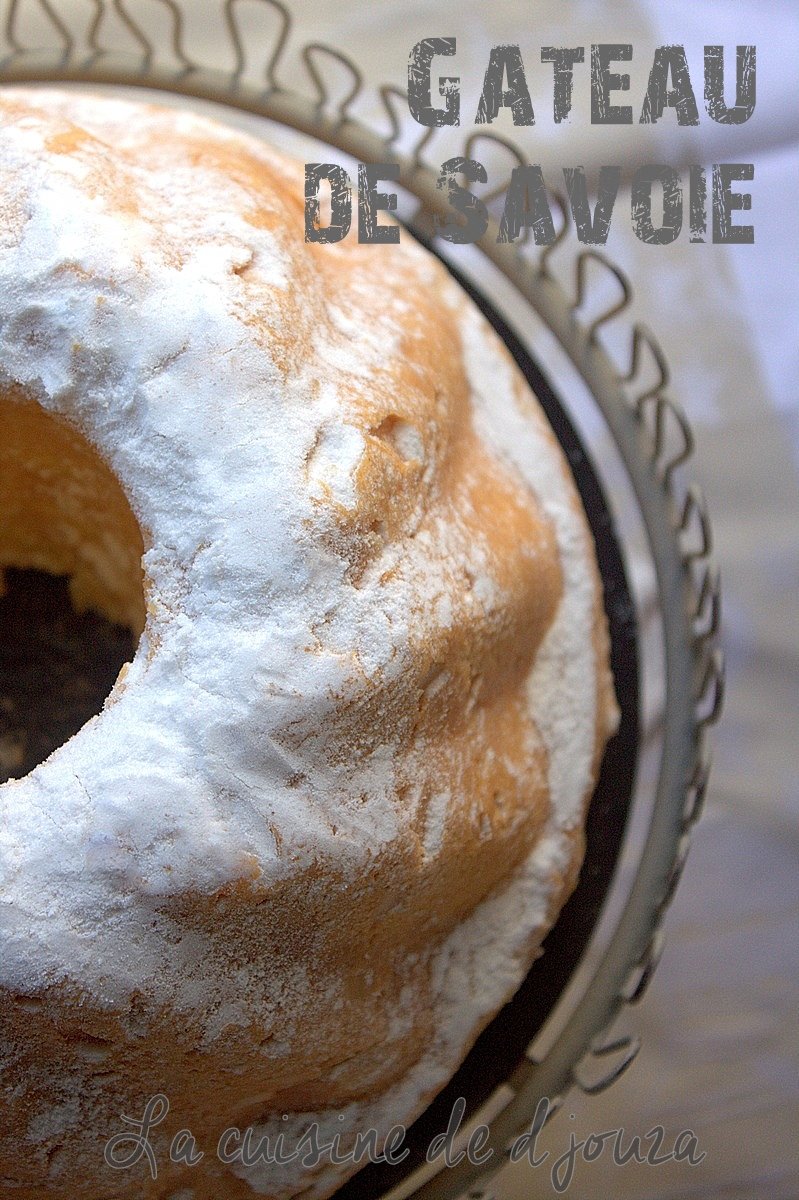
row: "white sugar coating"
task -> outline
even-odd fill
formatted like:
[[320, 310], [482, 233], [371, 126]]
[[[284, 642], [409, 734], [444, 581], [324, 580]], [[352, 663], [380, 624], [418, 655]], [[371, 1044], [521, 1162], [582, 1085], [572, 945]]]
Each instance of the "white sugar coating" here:
[[[582, 821], [584, 797], [591, 780], [597, 710], [595, 648], [586, 633], [592, 626], [596, 600], [596, 586], [587, 531], [574, 518], [574, 488], [564, 474], [560, 460], [553, 452], [553, 436], [540, 410], [533, 408], [506, 354], [498, 352], [497, 341], [486, 328], [486, 321], [475, 307], [462, 305], [462, 344], [473, 397], [476, 428], [484, 441], [523, 476], [554, 525], [564, 579], [562, 599], [555, 617], [540, 647], [527, 685], [531, 709], [549, 754], [549, 781], [553, 812], [566, 829]], [[617, 715], [610, 710], [605, 735], [612, 733]]]
[[[482, 903], [445, 942], [435, 957], [433, 971], [434, 993], [437, 997], [435, 1033], [426, 1052], [401, 1081], [373, 1100], [324, 1111], [274, 1115], [253, 1127], [253, 1145], [265, 1136], [272, 1147], [282, 1134], [287, 1155], [310, 1144], [301, 1140], [311, 1124], [317, 1124], [319, 1145], [330, 1144], [337, 1135], [345, 1152], [356, 1134], [375, 1129], [381, 1141], [397, 1123], [397, 1113], [417, 1115], [446, 1083], [474, 1040], [475, 1034], [520, 985], [528, 969], [530, 940], [547, 928], [549, 917], [546, 899], [551, 889], [552, 873], [567, 869], [571, 853], [565, 833], [553, 828], [540, 842], [508, 886]], [[300, 1155], [284, 1166], [260, 1163], [247, 1167], [239, 1163], [230, 1168], [258, 1193], [326, 1197], [341, 1174], [325, 1153], [317, 1166], [304, 1165]], [[391, 1037], [399, 1041], [407, 1034], [400, 1011]]]
[[[147, 540], [148, 620], [127, 678], [101, 713], [27, 777], [0, 786], [0, 986], [31, 995], [63, 982], [110, 1010], [121, 1010], [137, 991], [200, 1023], [205, 1045], [252, 1020], [253, 1008], [289, 1010], [320, 985], [307, 964], [230, 963], [215, 938], [166, 915], [168, 898], [215, 895], [232, 883], [256, 879], [265, 893], [321, 862], [334, 862], [347, 888], [365, 879], [380, 852], [418, 835], [422, 859], [433, 863], [446, 848], [449, 816], [460, 800], [446, 778], [436, 780], [416, 830], [419, 803], [400, 785], [398, 744], [389, 733], [365, 755], [330, 755], [332, 721], [366, 683], [385, 688], [411, 670], [414, 638], [455, 628], [469, 604], [500, 618], [507, 598], [485, 539], [453, 512], [423, 522], [421, 510], [398, 539], [388, 540], [354, 585], [345, 558], [318, 536], [325, 504], [353, 512], [367, 443], [350, 396], [355, 380], [367, 385], [402, 347], [399, 332], [409, 321], [407, 295], [387, 280], [376, 306], [371, 289], [354, 276], [343, 299], [306, 286], [308, 337], [304, 342], [280, 308], [297, 286], [285, 236], [246, 220], [244, 186], [197, 161], [144, 169], [117, 163], [112, 148], [164, 119], [128, 102], [41, 93], [30, 104], [69, 116], [98, 137], [97, 157], [135, 203], [136, 214], [90, 185], [84, 159], [48, 149], [49, 127], [24, 119], [0, 130], [6, 204], [26, 214], [17, 240], [0, 230], [0, 384], [12, 383], [80, 428], [120, 480]], [[450, 1076], [478, 1031], [521, 982], [533, 946], [550, 921], [553, 896], [572, 866], [597, 743], [596, 577], [590, 540], [555, 440], [497, 336], [439, 265], [403, 233], [402, 259], [456, 319], [478, 445], [535, 495], [552, 527], [562, 575], [562, 594], [523, 691], [547, 757], [550, 802], [539, 841], [515, 874], [461, 921], [432, 954], [430, 1045], [398, 1082], [365, 1104], [275, 1121], [274, 1133], [296, 1131], [315, 1118], [330, 1130], [391, 1126], [397, 1113], [415, 1113]], [[285, 165], [268, 147], [186, 112], [170, 117], [185, 132]], [[270, 339], [252, 335], [242, 277], [254, 271], [275, 297]], [[424, 439], [409, 421], [390, 428], [396, 453], [430, 479]], [[85, 1116], [66, 1103], [66, 1084], [60, 1101], [28, 1134], [65, 1134]], [[316, 999], [320, 1012], [338, 1012], [349, 1002], [332, 977]], [[410, 1019], [400, 1003], [389, 1022], [387, 1043], [403, 1044]], [[274, 1167], [246, 1175], [264, 1194], [278, 1186]], [[284, 1180], [287, 1193], [310, 1186], [307, 1172], [295, 1163]], [[285, 371], [272, 347], [297, 342], [303, 350]], [[449, 682], [444, 669], [426, 687], [429, 702]], [[274, 1060], [290, 1053], [290, 1042], [276, 1038], [268, 1049]], [[312, 1185], [322, 1194], [333, 1178], [322, 1169]], [[283, 735], [295, 727], [303, 732], [301, 749]]]
[[[367, 789], [373, 803], [351, 809], [334, 771], [319, 769], [313, 805], [285, 784], [297, 766], [269, 734], [297, 713], [322, 725], [359, 659], [382, 665], [388, 656], [386, 622], [364, 620], [370, 600], [344, 585], [345, 563], [306, 545], [302, 522], [317, 520], [302, 466], [333, 413], [341, 414], [348, 377], [379, 358], [380, 346], [354, 346], [349, 328], [337, 343], [338, 373], [320, 359], [285, 379], [236, 314], [240, 301], [237, 268], [256, 257], [274, 288], [286, 289], [290, 275], [279, 239], [244, 222], [235, 182], [222, 197], [217, 174], [128, 171], [143, 221], [96, 201], [87, 238], [87, 197], [82, 164], [65, 155], [45, 155], [43, 128], [27, 121], [4, 129], [3, 154], [9, 185], [30, 212], [21, 241], [0, 255], [2, 379], [22, 385], [49, 411], [69, 413], [98, 447], [120, 480], [152, 545], [145, 555], [151, 614], [120, 698], [29, 775], [0, 788], [3, 938], [1, 982], [24, 990], [67, 973], [113, 1003], [144, 977], [192, 1006], [202, 982], [203, 948], [197, 950], [198, 977], [164, 962], [162, 919], [155, 914], [156, 897], [190, 888], [208, 892], [252, 872], [252, 859], [267, 877], [298, 869], [332, 847], [356, 871], [362, 845], [377, 849], [398, 832], [391, 761], [377, 757], [347, 781], [354, 795]], [[333, 492], [346, 498], [361, 436], [340, 421], [325, 438], [322, 466]], [[339, 633], [351, 625], [357, 637], [314, 654], [310, 615], [337, 611]], [[101, 138], [116, 114], [120, 141], [132, 115], [128, 102], [102, 102]], [[89, 131], [97, 121], [97, 101], [71, 98], [68, 111]], [[174, 224], [186, 258], [176, 267], [162, 241]], [[207, 122], [186, 112], [178, 118], [186, 131], [206, 132]], [[277, 857], [273, 828], [293, 855]], [[51, 109], [64, 101], [39, 92], [37, 102]], [[216, 138], [241, 136], [214, 125]]]
[[[352, 1104], [343, 1110], [295, 1114], [287, 1122], [280, 1113], [256, 1127], [257, 1136], [269, 1138], [271, 1145], [282, 1132], [287, 1152], [297, 1147], [311, 1122], [318, 1124], [320, 1145], [339, 1137], [345, 1150], [350, 1136], [373, 1128], [384, 1137], [396, 1123], [396, 1113], [415, 1113], [445, 1084], [471, 1044], [475, 1034], [520, 985], [528, 968], [531, 939], [547, 928], [553, 874], [566, 871], [573, 853], [569, 833], [582, 818], [595, 748], [596, 673], [595, 650], [585, 631], [591, 628], [597, 593], [588, 539], [574, 518], [573, 491], [553, 450], [551, 433], [542, 415], [533, 409], [516, 373], [483, 316], [452, 287], [447, 299], [459, 313], [462, 344], [475, 410], [477, 428], [483, 439], [527, 480], [554, 524], [564, 578], [563, 595], [555, 618], [540, 648], [528, 684], [529, 700], [548, 751], [552, 805], [546, 830], [527, 860], [506, 887], [483, 902], [446, 940], [434, 958], [435, 1032], [427, 1052], [400, 1083], [369, 1104]], [[324, 1154], [316, 1169], [294, 1163], [280, 1170], [273, 1165], [233, 1168], [257, 1193], [266, 1194], [279, 1185], [288, 1191], [301, 1186], [304, 1196], [325, 1196], [336, 1181], [336, 1170]], [[432, 847], [440, 836], [445, 812], [434, 803], [426, 835]], [[612, 733], [617, 717], [614, 709], [609, 710], [607, 734]], [[395, 1036], [404, 1036], [400, 1023]]]

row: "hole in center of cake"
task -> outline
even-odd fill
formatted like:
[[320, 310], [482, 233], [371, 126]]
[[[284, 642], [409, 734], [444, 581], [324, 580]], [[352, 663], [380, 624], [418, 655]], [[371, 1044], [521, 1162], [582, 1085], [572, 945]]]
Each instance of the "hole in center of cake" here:
[[133, 658], [144, 623], [145, 609], [142, 566], [143, 537], [119, 481], [89, 442], [68, 425], [16, 391], [0, 395], [0, 782], [24, 776], [100, 712], [123, 666]]

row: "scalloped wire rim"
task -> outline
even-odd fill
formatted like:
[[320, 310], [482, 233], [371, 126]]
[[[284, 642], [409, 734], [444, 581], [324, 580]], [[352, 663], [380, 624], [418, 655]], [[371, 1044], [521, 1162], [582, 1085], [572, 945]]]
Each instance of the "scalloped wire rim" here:
[[[548, 1055], [527, 1072], [491, 1125], [494, 1156], [489, 1173], [465, 1163], [425, 1182], [412, 1193], [419, 1200], [459, 1195], [496, 1170], [517, 1133], [527, 1125], [541, 1095], [549, 1097], [551, 1118], [572, 1084], [591, 1096], [608, 1088], [634, 1060], [641, 1043], [634, 1037], [611, 1038], [606, 1033], [623, 1004], [636, 1004], [644, 994], [664, 948], [663, 918], [685, 865], [692, 827], [701, 813], [710, 767], [707, 731], [719, 716], [723, 699], [723, 661], [717, 645], [720, 619], [720, 588], [706, 503], [697, 485], [680, 486], [678, 472], [691, 455], [695, 444], [686, 415], [669, 393], [670, 374], [665, 356], [654, 335], [641, 324], [633, 325], [627, 369], [617, 371], [598, 339], [603, 327], [630, 308], [633, 290], [627, 276], [600, 251], [585, 248], [576, 255], [572, 298], [553, 277], [550, 264], [567, 236], [569, 217], [563, 197], [553, 196], [563, 218], [554, 243], [529, 256], [529, 235], [515, 244], [498, 244], [495, 219], [476, 245], [499, 268], [552, 331], [594, 397], [622, 454], [647, 532], [656, 570], [662, 614], [666, 673], [665, 735], [657, 796], [646, 841], [628, 902], [593, 982]], [[399, 161], [399, 183], [421, 202], [410, 228], [429, 228], [431, 216], [448, 212], [447, 202], [421, 155], [434, 131], [424, 130], [406, 154], [396, 151], [402, 130], [397, 102], [407, 105], [407, 94], [392, 84], [378, 90], [391, 132], [384, 138], [349, 116], [351, 105], [364, 91], [363, 74], [346, 54], [316, 41], [301, 47], [301, 58], [317, 96], [313, 99], [283, 87], [276, 78], [291, 34], [292, 17], [280, 0], [246, 0], [276, 13], [280, 24], [259, 86], [245, 82], [247, 55], [238, 20], [240, 0], [220, 0], [235, 65], [231, 72], [212, 71], [191, 60], [184, 47], [184, 14], [178, 0], [153, 0], [171, 19], [170, 51], [181, 67], [177, 72], [156, 66], [157, 46], [121, 0], [92, 0], [95, 12], [85, 31], [85, 55], [49, 0], [30, 0], [51, 25], [58, 47], [24, 48], [17, 38], [22, 0], [10, 0], [3, 29], [6, 53], [0, 72], [7, 81], [112, 83], [154, 88], [221, 103], [271, 119], [323, 141], [363, 161]], [[620, 296], [583, 325], [576, 315], [591, 297], [591, 275], [614, 279]], [[103, 28], [112, 9], [142, 51], [138, 59], [102, 46]], [[318, 62], [334, 60], [349, 75], [350, 89], [334, 106]], [[463, 150], [467, 158], [477, 138], [494, 143], [519, 163], [525, 158], [513, 143], [489, 131], [470, 135]], [[649, 359], [659, 376], [653, 386], [635, 389]], [[496, 199], [507, 190], [510, 177], [483, 198]]]

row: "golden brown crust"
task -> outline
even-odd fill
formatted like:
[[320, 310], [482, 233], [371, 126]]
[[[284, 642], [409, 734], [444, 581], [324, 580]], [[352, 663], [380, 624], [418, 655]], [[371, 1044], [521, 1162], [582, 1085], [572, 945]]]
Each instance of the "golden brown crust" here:
[[[196, 1200], [253, 1194], [215, 1159], [216, 1140], [226, 1127], [362, 1103], [367, 1113], [385, 1097], [400, 1096], [396, 1119], [408, 1122], [437, 1089], [521, 977], [574, 884], [584, 848], [580, 812], [558, 831], [557, 845], [535, 870], [540, 911], [522, 914], [518, 937], [498, 964], [505, 982], [470, 1008], [464, 1029], [449, 1010], [461, 970], [464, 990], [480, 990], [458, 933], [530, 870], [531, 855], [552, 832], [551, 749], [532, 715], [528, 685], [563, 600], [567, 579], [555, 524], [541, 497], [478, 432], [458, 310], [445, 271], [416, 249], [304, 246], [300, 240], [301, 192], [293, 167], [244, 141], [149, 113], [159, 135], [120, 145], [119, 162], [155, 170], [171, 159], [240, 186], [255, 250], [233, 273], [240, 282], [233, 313], [254, 347], [267, 350], [286, 391], [326, 338], [340, 348], [341, 332], [377, 305], [392, 350], [378, 361], [359, 348], [352, 374], [335, 376], [343, 391], [334, 418], [364, 445], [346, 490], [340, 491], [327, 459], [324, 422], [300, 467], [310, 501], [302, 532], [314, 561], [344, 563], [342, 592], [371, 597], [384, 620], [408, 624], [394, 659], [373, 667], [334, 607], [313, 613], [303, 655], [347, 658], [349, 670], [321, 725], [312, 706], [290, 711], [272, 741], [294, 768], [285, 789], [310, 813], [322, 804], [312, 772], [323, 767], [347, 801], [328, 807], [331, 828], [310, 867], [277, 819], [269, 826], [282, 878], [252, 849], [240, 851], [235, 878], [221, 886], [133, 896], [161, 940], [171, 964], [224, 982], [227, 992], [205, 1008], [166, 1000], [148, 981], [112, 1003], [75, 978], [56, 986], [0, 991], [0, 1042], [5, 1058], [0, 1160], [9, 1196], [59, 1200], [165, 1200], [185, 1186]], [[46, 151], [86, 167], [84, 187], [131, 223], [155, 219], [88, 133], [58, 118]], [[172, 1111], [152, 1136], [161, 1169], [152, 1182], [145, 1162], [117, 1174], [102, 1166], [103, 1144], [160, 1091], [170, 1097]], [[580, 634], [594, 651], [593, 774], [576, 806], [587, 803], [614, 714], [601, 586], [592, 564], [592, 619]], [[391, 748], [393, 835], [374, 847], [357, 840], [357, 810], [374, 800], [350, 782], [387, 747]], [[64, 516], [51, 494], [48, 510], [19, 509], [13, 524], [51, 569], [73, 569], [40, 535]], [[35, 457], [30, 395], [5, 407], [19, 478]], [[259, 230], [277, 236], [290, 264], [292, 287], [275, 289], [257, 255]], [[193, 1131], [206, 1158], [191, 1171], [168, 1162], [168, 1139], [182, 1127]], [[65, 427], [59, 451], [99, 494], [105, 462], [92, 475], [80, 441]], [[163, 233], [158, 250], [162, 269], [180, 271], [190, 256], [191, 241]], [[141, 551], [141, 537], [119, 506], [129, 568]], [[233, 769], [215, 801], [223, 812], [246, 786]], [[590, 537], [572, 487], [572, 525], [586, 545]], [[85, 582], [86, 599], [112, 610], [111, 595]], [[567, 473], [551, 433], [547, 453], [565, 479]], [[516, 398], [534, 404], [519, 374], [513, 375]], [[473, 947], [491, 949], [491, 920]], [[26, 114], [25, 104], [6, 103], [7, 120]], [[317, 377], [308, 383], [310, 404], [323, 385]], [[12, 531], [5, 562], [19, 558]], [[153, 633], [148, 650], [156, 658], [161, 646]], [[442, 981], [449, 956], [455, 979]], [[336, 813], [353, 821], [339, 831]], [[400, 1090], [413, 1075], [413, 1095]]]

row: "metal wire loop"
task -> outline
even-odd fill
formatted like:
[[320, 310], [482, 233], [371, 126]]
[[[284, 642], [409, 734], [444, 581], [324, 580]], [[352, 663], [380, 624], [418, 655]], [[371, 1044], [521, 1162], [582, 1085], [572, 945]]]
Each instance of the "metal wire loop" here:
[[[503, 136], [493, 132], [475, 131], [467, 137], [464, 149], [466, 158], [472, 158], [474, 149], [478, 142], [482, 141], [492, 143], [506, 151], [516, 160], [516, 164], [523, 166], [526, 160], [520, 149], [508, 139]], [[487, 205], [504, 194], [508, 189], [511, 181], [510, 176], [504, 181], [482, 194], [482, 198]]]
[[186, 54], [183, 47], [183, 32], [184, 28], [183, 13], [176, 0], [160, 0], [167, 7], [172, 17], [171, 50], [188, 74], [195, 69], [194, 63]]
[[687, 788], [683, 810], [683, 828], [687, 830], [697, 822], [701, 814], [703, 807], [708, 785], [712, 758], [709, 748], [704, 746], [697, 760], [693, 776]]
[[718, 567], [713, 563], [708, 563], [702, 575], [702, 581], [697, 594], [695, 609], [693, 614], [695, 638], [701, 646], [715, 641], [719, 633], [721, 622], [721, 597], [720, 574]]
[[144, 55], [143, 64], [143, 69], [147, 70], [154, 54], [154, 47], [152, 43], [127, 11], [122, 0], [112, 0], [113, 6], [118, 15], [128, 31], [141, 47]]
[[642, 404], [651, 396], [658, 395], [668, 387], [670, 380], [670, 371], [663, 351], [659, 343], [650, 330], [644, 324], [637, 323], [633, 326], [630, 359], [630, 366], [628, 372], [620, 377], [623, 383], [629, 383], [633, 381], [639, 372], [644, 347], [648, 349], [651, 353], [659, 372], [659, 377], [656, 383], [650, 388], [636, 396], [635, 400], [636, 404]]
[[[38, 0], [38, 4], [63, 44], [63, 56], [66, 60], [72, 55], [75, 45], [74, 39], [71, 32], [58, 15], [49, 0]], [[26, 48], [21, 45], [16, 36], [20, 0], [10, 0], [4, 25], [4, 36], [9, 47], [16, 53], [26, 53]]]
[[690, 483], [686, 490], [681, 514], [679, 520], [678, 529], [684, 542], [693, 530], [699, 534], [698, 544], [693, 548], [687, 548], [683, 544], [683, 558], [686, 564], [693, 563], [708, 556], [712, 549], [712, 534], [704, 496], [696, 483]]
[[[694, 436], [686, 415], [680, 406], [673, 399], [650, 389], [635, 401], [635, 406], [639, 416], [643, 420], [652, 408], [654, 412], [654, 435], [653, 458], [660, 470], [664, 483], [668, 485], [674, 472], [689, 459], [694, 449]], [[677, 430], [681, 438], [681, 445], [674, 448], [671, 454], [666, 453], [670, 424]]]
[[721, 651], [717, 649], [709, 655], [706, 662], [697, 696], [697, 726], [702, 733], [707, 727], [716, 723], [720, 715], [723, 705], [725, 686], [724, 657]]
[[682, 834], [678, 844], [678, 849], [670, 870], [661, 904], [661, 910], [663, 917], [673, 897], [685, 866], [690, 848], [690, 836], [687, 830]]
[[[628, 1069], [639, 1053], [641, 1046], [640, 1038], [627, 1036], [617, 1040], [598, 1050], [589, 1051], [589, 1053], [572, 1073], [573, 1082], [585, 1094], [591, 1096], [596, 1095], [606, 1090]], [[605, 1057], [622, 1050], [620, 1058], [599, 1078], [590, 1082], [582, 1078], [581, 1071], [587, 1060]]]
[[589, 344], [594, 344], [600, 328], [629, 307], [632, 297], [631, 286], [624, 272], [599, 251], [590, 248], [581, 250], [577, 258], [575, 272], [576, 284], [575, 299], [571, 307], [572, 314], [580, 309], [587, 297], [588, 291], [586, 280], [588, 262], [593, 261], [599, 263], [605, 271], [614, 277], [619, 284], [622, 292], [620, 300], [603, 311], [589, 324], [586, 331]]
[[549, 244], [543, 247], [538, 258], [538, 277], [543, 278], [551, 278], [551, 273], [549, 267], [549, 259], [556, 248], [562, 244], [568, 233], [570, 225], [570, 211], [566, 199], [560, 191], [554, 190], [548, 192], [550, 199], [554, 200], [562, 216], [562, 223], [560, 228], [556, 233], [554, 240]]
[[87, 33], [87, 43], [89, 48], [92, 52], [92, 57], [97, 59], [102, 53], [102, 48], [98, 42], [99, 31], [103, 22], [105, 11], [103, 0], [93, 0], [95, 12]]
[[363, 75], [359, 67], [347, 56], [338, 50], [319, 42], [305, 44], [302, 51], [302, 59], [318, 91], [318, 108], [323, 108], [329, 101], [329, 92], [314, 61], [314, 57], [325, 57], [333, 59], [345, 67], [352, 79], [350, 91], [337, 104], [337, 114], [342, 122], [347, 120], [349, 107], [363, 89]]
[[[392, 128], [386, 139], [386, 147], [389, 151], [400, 138], [402, 131], [401, 123], [391, 98], [402, 100], [407, 108], [408, 101], [408, 93], [396, 85], [384, 84], [378, 89], [383, 108], [389, 119]], [[434, 134], [435, 129], [431, 127], [424, 129], [423, 133], [419, 136], [411, 151], [414, 166], [418, 167], [422, 165], [421, 153]]]
[[[281, 22], [272, 53], [265, 68], [264, 76], [270, 91], [279, 91], [280, 87], [276, 79], [276, 69], [283, 56], [292, 25], [292, 17], [285, 5], [278, 0], [258, 0], [259, 4], [265, 5], [279, 15]], [[238, 81], [246, 69], [246, 54], [243, 40], [235, 18], [235, 6], [240, 0], [225, 0], [223, 12], [225, 21], [232, 43], [236, 60], [233, 76], [234, 82]]]

